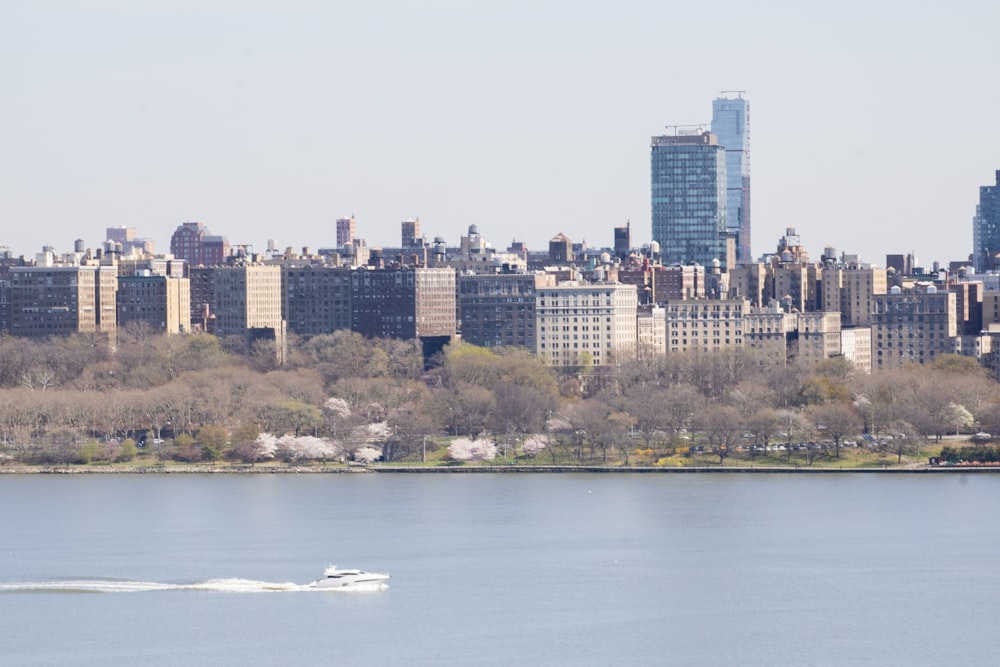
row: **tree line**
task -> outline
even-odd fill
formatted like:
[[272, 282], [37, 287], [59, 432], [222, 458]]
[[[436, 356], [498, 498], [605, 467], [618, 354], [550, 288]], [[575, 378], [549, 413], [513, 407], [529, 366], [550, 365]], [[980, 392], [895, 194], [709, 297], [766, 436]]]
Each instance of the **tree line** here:
[[129, 459], [142, 449], [165, 459], [193, 461], [227, 458], [250, 462], [273, 458], [288, 460], [418, 461], [441, 445], [461, 438], [452, 455], [455, 460], [491, 456], [583, 463], [632, 463], [637, 456], [646, 462], [682, 452], [708, 452], [724, 462], [727, 457], [805, 456], [840, 456], [842, 447], [858, 441], [886, 449], [902, 459], [909, 443], [972, 430], [1000, 433], [1000, 394], [997, 383], [973, 360], [948, 354], [932, 363], [873, 374], [858, 373], [844, 358], [827, 359], [813, 366], [775, 365], [751, 350], [677, 354], [573, 371], [552, 369], [524, 350], [479, 348], [456, 341], [427, 365], [416, 341], [369, 339], [348, 331], [290, 341], [286, 362], [279, 366], [267, 342], [250, 347], [204, 334], [165, 337], [140, 326], [123, 330], [113, 351], [98, 337], [83, 334], [44, 340], [0, 338], [0, 455], [7, 461], [63, 463]]

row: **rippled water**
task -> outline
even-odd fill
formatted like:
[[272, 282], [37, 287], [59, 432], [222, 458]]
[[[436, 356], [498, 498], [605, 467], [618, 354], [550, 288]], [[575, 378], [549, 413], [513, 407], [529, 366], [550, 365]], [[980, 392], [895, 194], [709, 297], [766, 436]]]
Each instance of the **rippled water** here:
[[[986, 475], [385, 475], [0, 477], [0, 502], [5, 509], [0, 555], [0, 665], [253, 665], [292, 664], [399, 665], [722, 665], [922, 665], [995, 663], [993, 620], [998, 590], [1000, 476]], [[387, 589], [356, 594], [319, 592], [306, 586], [330, 563], [393, 574]]]

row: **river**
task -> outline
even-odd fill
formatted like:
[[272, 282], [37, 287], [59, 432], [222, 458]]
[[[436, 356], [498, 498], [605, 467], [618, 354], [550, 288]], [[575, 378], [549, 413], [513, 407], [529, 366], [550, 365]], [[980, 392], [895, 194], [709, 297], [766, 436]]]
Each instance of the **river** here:
[[[1000, 475], [711, 474], [687, 475], [546, 474], [384, 475], [5, 475], [0, 478], [0, 502], [5, 509], [0, 558], [0, 664], [21, 665], [603, 665], [889, 665], [994, 664], [994, 616], [1000, 581]], [[330, 564], [392, 573], [387, 590], [362, 593], [318, 593], [304, 586]]]

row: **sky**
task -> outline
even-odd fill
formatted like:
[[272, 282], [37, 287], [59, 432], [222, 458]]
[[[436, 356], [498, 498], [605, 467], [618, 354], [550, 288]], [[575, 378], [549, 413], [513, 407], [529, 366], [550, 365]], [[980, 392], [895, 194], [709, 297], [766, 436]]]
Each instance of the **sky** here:
[[170, 235], [182, 221], [199, 221], [234, 244], [334, 247], [336, 218], [353, 215], [368, 246], [398, 246], [401, 221], [418, 217], [423, 235], [456, 244], [472, 223], [498, 249], [517, 239], [542, 250], [557, 232], [596, 247], [613, 245], [613, 227], [630, 222], [634, 245], [650, 241], [649, 139], [671, 125], [710, 123], [712, 100], [722, 91], [743, 90], [751, 105], [752, 253], [772, 252], [787, 227], [795, 227], [811, 257], [818, 257], [826, 245], [882, 265], [886, 254], [914, 252], [922, 265], [966, 258], [972, 250], [972, 221], [981, 186], [995, 184], [1000, 164], [1000, 87], [998, 83], [1000, 4], [992, 0], [843, 0], [837, 3], [725, 0], [703, 3], [649, 2], [409, 0], [256, 1], [252, 0], [0, 0], [0, 245], [31, 256], [45, 244], [69, 251], [77, 237], [98, 248], [107, 227], [130, 226], [168, 253]]

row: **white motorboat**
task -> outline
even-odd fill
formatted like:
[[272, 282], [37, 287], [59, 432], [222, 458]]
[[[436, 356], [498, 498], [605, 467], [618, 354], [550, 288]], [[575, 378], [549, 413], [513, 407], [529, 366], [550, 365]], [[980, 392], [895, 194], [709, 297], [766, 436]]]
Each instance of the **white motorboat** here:
[[310, 587], [321, 589], [370, 589], [381, 588], [388, 585], [384, 582], [390, 578], [390, 574], [372, 573], [357, 569], [340, 569], [332, 565], [325, 568], [323, 578], [311, 583]]

